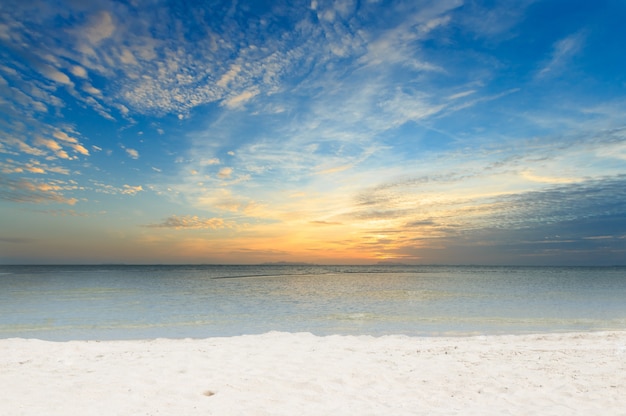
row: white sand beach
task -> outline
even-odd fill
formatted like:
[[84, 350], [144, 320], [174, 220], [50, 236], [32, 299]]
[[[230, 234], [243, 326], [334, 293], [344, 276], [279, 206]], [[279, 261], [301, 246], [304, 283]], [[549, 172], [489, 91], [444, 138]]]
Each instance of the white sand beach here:
[[395, 336], [373, 337], [332, 336], [318, 337], [305, 333], [296, 334], [273, 332], [259, 335], [194, 340], [88, 341], [55, 342], [27, 339], [0, 339], [0, 415], [401, 415], [529, 415], [626, 415], [626, 332], [613, 332], [434, 338]]

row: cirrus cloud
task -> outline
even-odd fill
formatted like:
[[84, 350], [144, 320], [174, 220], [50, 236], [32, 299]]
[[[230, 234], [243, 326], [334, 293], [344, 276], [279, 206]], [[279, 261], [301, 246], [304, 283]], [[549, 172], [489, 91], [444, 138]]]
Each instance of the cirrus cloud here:
[[187, 215], [183, 216], [172, 215], [160, 223], [144, 225], [144, 227], [153, 228], [162, 228], [185, 229], [213, 229], [213, 230], [232, 227], [232, 223], [221, 218], [202, 218], [198, 216]]

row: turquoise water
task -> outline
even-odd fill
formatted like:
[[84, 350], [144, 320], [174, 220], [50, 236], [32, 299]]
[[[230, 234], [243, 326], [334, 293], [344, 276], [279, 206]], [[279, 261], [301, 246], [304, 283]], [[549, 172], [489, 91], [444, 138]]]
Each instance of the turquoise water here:
[[29, 337], [53, 340], [86, 339], [193, 338], [263, 333], [268, 331], [311, 332], [318, 335], [340, 334], [367, 335], [401, 334], [418, 335], [514, 334], [518, 333], [626, 329], [626, 268], [534, 267], [361, 266], [260, 266], [0, 266], [0, 338]]

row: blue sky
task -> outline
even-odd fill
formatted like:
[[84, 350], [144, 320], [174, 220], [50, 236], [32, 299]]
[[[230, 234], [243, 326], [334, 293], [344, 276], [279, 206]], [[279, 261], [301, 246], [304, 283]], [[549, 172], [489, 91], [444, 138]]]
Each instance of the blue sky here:
[[626, 39], [624, 1], [382, 1], [89, 1], [8, 1], [0, 5], [0, 263], [254, 263], [270, 261], [300, 261], [320, 263], [371, 263], [381, 261], [432, 264], [549, 264], [602, 265], [625, 264], [626, 254]]

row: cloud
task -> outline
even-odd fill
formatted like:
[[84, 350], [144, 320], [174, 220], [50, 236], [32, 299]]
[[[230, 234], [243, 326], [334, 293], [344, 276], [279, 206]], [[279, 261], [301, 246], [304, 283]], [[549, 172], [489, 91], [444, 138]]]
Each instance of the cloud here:
[[143, 189], [141, 185], [135, 186], [124, 184], [121, 193], [127, 195], [135, 195], [139, 192], [143, 191]]
[[422, 54], [418, 45], [420, 40], [428, 39], [434, 31], [449, 24], [451, 20], [448, 14], [460, 5], [461, 1], [441, 1], [425, 7], [421, 7], [416, 2], [415, 9], [402, 10], [403, 14], [401, 21], [394, 15], [395, 24], [375, 33], [366, 45], [367, 53], [360, 58], [360, 62], [368, 66], [377, 66], [389, 68], [397, 65], [420, 72], [424, 71], [445, 72], [440, 66], [429, 62], [424, 58], [419, 58]]
[[[518, 91], [521, 103], [533, 102], [534, 95], [500, 56], [504, 47], [529, 47], [522, 36], [510, 45], [500, 43], [517, 36], [514, 25], [522, 19], [529, 2], [516, 0], [512, 7], [454, 0], [382, 3], [320, 0], [300, 3], [267, 2], [251, 11], [238, 2], [216, 3], [211, 8], [172, 7], [170, 2], [102, 2], [73, 2], [61, 10], [42, 2], [38, 14], [29, 2], [18, 2], [7, 12], [13, 22], [0, 29], [5, 49], [0, 70], [1, 110], [7, 115], [6, 134], [0, 139], [1, 171], [39, 185], [43, 174], [79, 173], [69, 162], [111, 146], [97, 141], [115, 137], [84, 126], [93, 119], [72, 119], [71, 111], [89, 109], [114, 122], [120, 136], [135, 127], [146, 132], [141, 143], [148, 147], [150, 132], [168, 132], [156, 138], [169, 159], [181, 161], [179, 177], [170, 178], [166, 158], [142, 164], [148, 174], [170, 182], [149, 186], [199, 209], [228, 211], [253, 222], [260, 219], [291, 226], [340, 225], [366, 237], [368, 247], [401, 249], [426, 239], [439, 242], [464, 237], [484, 227], [519, 230], [541, 221], [531, 217], [562, 220], [528, 192], [536, 192], [558, 205], [564, 198], [555, 188], [615, 177], [626, 154], [622, 138], [600, 139], [593, 134], [622, 121], [623, 105], [612, 108], [613, 118], [585, 103], [590, 112], [583, 114], [579, 108], [563, 110], [563, 117], [554, 117], [555, 108], [566, 104], [552, 102], [541, 123], [530, 116], [545, 111], [539, 104], [535, 111], [504, 97]], [[582, 52], [586, 38], [582, 32], [557, 41], [540, 66], [531, 67], [538, 78], [554, 77]], [[144, 188], [87, 181], [81, 191], [134, 195]], [[113, 158], [98, 166], [101, 154], [78, 165], [82, 172], [103, 175]], [[47, 185], [30, 191], [54, 193], [61, 199], [69, 190], [49, 181]], [[176, 140], [176, 133], [207, 120], [201, 130]], [[162, 224], [193, 224], [192, 217], [173, 217]], [[126, 151], [112, 156], [139, 158], [139, 150], [123, 147]], [[452, 114], [479, 105], [490, 111], [464, 111], [461, 118]], [[121, 162], [120, 168], [142, 169], [141, 165]], [[170, 114], [147, 127], [138, 124]], [[300, 202], [289, 195], [307, 195]], [[330, 234], [340, 227], [322, 227]], [[545, 102], [555, 98], [546, 92]]]
[[342, 223], [341, 222], [327, 221], [318, 220], [314, 221], [309, 221], [310, 224], [317, 225], [327, 226], [338, 225], [342, 225]]
[[522, 177], [531, 181], [535, 182], [555, 184], [560, 184], [580, 182], [580, 178], [557, 177], [553, 176], [545, 176], [534, 174], [531, 170], [526, 170], [521, 172]]
[[209, 158], [211, 159], [206, 159], [201, 161], [200, 164], [203, 165], [217, 165], [221, 163], [219, 159], [217, 158]]
[[4, 142], [8, 147], [13, 148], [22, 153], [33, 156], [46, 156], [47, 152], [32, 146], [22, 140], [15, 137], [9, 136], [3, 137]]
[[0, 199], [22, 203], [61, 203], [70, 205], [74, 205], [79, 201], [75, 198], [66, 198], [59, 192], [64, 188], [60, 185], [54, 183], [36, 182], [24, 179], [14, 180], [0, 176]]
[[91, 17], [83, 30], [83, 34], [92, 45], [96, 45], [108, 38], [112, 35], [116, 28], [110, 13], [106, 11], [101, 11], [91, 16]]
[[[491, 95], [484, 95], [477, 98], [471, 99], [458, 104], [453, 104], [446, 107], [444, 112], [443, 112], [446, 116], [458, 111], [475, 106], [475, 105], [488, 102], [497, 100], [511, 94], [517, 93], [521, 90], [518, 88], [513, 88]], [[465, 94], [461, 96], [457, 96], [453, 99], [449, 97], [449, 99], [452, 101], [463, 97], [469, 94]]]
[[582, 51], [586, 37], [586, 33], [583, 30], [566, 37], [558, 41], [554, 44], [552, 53], [550, 58], [541, 69], [537, 72], [537, 78], [553, 77], [557, 76], [567, 69], [568, 65], [574, 57]]
[[622, 141], [618, 141], [611, 143], [607, 143], [604, 145], [595, 149], [595, 152], [598, 157], [610, 159], [617, 159], [621, 160], [626, 161], [626, 137], [622, 137]]
[[82, 90], [87, 93], [91, 95], [96, 95], [94, 96], [102, 97], [102, 91], [94, 87], [88, 83], [84, 83], [82, 86]]
[[[323, 21], [315, 23], [307, 12], [297, 4], [287, 7], [275, 5], [253, 18], [238, 7], [225, 14], [218, 4], [213, 10], [189, 9], [186, 24], [179, 24], [181, 15], [164, 4], [151, 5], [149, 14], [140, 14], [134, 5], [110, 4], [104, 11], [89, 5], [74, 4], [62, 13], [75, 19], [76, 27], [68, 32], [50, 30], [35, 35], [43, 40], [40, 47], [62, 58], [41, 65], [44, 75], [55, 82], [71, 86], [73, 82], [63, 71], [81, 80], [82, 92], [72, 91], [77, 98], [107, 118], [113, 118], [115, 109], [127, 118], [130, 110], [146, 114], [178, 114], [183, 117], [193, 108], [207, 103], [220, 102], [226, 109], [240, 109], [257, 97], [268, 96], [292, 87], [288, 78], [318, 73], [317, 69], [337, 59], [354, 60], [370, 52], [365, 62], [378, 62], [411, 68], [416, 71], [439, 71], [437, 66], [417, 57], [419, 46], [415, 43], [449, 22], [448, 13], [459, 5], [459, 1], [446, 1], [427, 6], [400, 5], [403, 19], [395, 29], [370, 15], [370, 6], [364, 6], [362, 12], [351, 3], [319, 4], [316, 8]], [[31, 21], [44, 31], [47, 26], [42, 22], [54, 21], [57, 12], [44, 6], [37, 15], [32, 14], [32, 8], [22, 5], [15, 11], [27, 24], [19, 27], [20, 36], [34, 36]], [[84, 81], [91, 77], [109, 80], [101, 87]], [[268, 24], [278, 31], [269, 36], [267, 30]], [[360, 28], [359, 24], [373, 26], [371, 31]], [[203, 36], [198, 36], [196, 27], [202, 27]], [[12, 45], [19, 50], [21, 44], [16, 41]], [[289, 25], [278, 24], [279, 14], [282, 23], [289, 21]], [[396, 23], [399, 16], [391, 14]], [[194, 37], [194, 42], [183, 41]]]
[[71, 158], [68, 153], [64, 150], [61, 150], [56, 153], [56, 156], [62, 159], [71, 159]]
[[197, 216], [179, 216], [173, 215], [165, 219], [162, 223], [145, 225], [144, 227], [153, 228], [163, 228], [186, 229], [214, 229], [212, 230], [227, 228], [232, 228], [232, 223], [221, 218], [201, 218]]
[[76, 143], [78, 144], [70, 144], [69, 147], [70, 147], [76, 152], [86, 156], [89, 156], [89, 152], [83, 145]]
[[101, 182], [97, 180], [93, 179], [88, 180], [89, 185], [84, 187], [85, 190], [88, 190], [93, 192], [111, 195], [134, 195], [139, 192], [144, 191], [143, 187], [139, 185], [134, 186], [126, 184], [121, 187], [117, 187], [108, 183]]
[[248, 101], [255, 97], [255, 96], [259, 94], [259, 90], [255, 88], [255, 89], [250, 90], [242, 92], [232, 97], [227, 98], [224, 102], [226, 106], [232, 109], [240, 107]]
[[444, 109], [446, 105], [440, 104], [432, 104], [432, 100], [424, 94], [420, 93], [409, 94], [398, 89], [392, 98], [380, 104], [384, 112], [389, 114], [398, 125], [410, 121], [417, 121], [435, 115]]
[[[90, 74], [112, 80], [105, 88], [94, 88], [90, 83], [84, 86], [83, 91], [94, 96], [102, 97], [108, 107], [129, 108], [144, 113], [171, 113], [184, 115], [193, 107], [212, 102], [221, 102], [227, 108], [240, 108], [258, 95], [274, 93], [281, 88], [280, 83], [286, 74], [306, 73], [315, 60], [322, 64], [333, 56], [350, 57], [359, 52], [358, 37], [351, 34], [348, 22], [356, 17], [357, 9], [339, 4], [327, 8], [335, 18], [325, 22], [322, 30], [309, 22], [309, 16], [298, 7], [282, 7], [281, 12], [298, 30], [274, 25], [280, 31], [273, 36], [267, 36], [265, 27], [277, 19], [273, 8], [255, 18], [243, 14], [239, 8], [233, 9], [234, 13], [222, 15], [218, 6], [212, 11], [203, 11], [202, 15], [191, 8], [189, 25], [178, 25], [179, 16], [164, 5], [152, 5], [151, 12], [160, 19], [152, 21], [143, 15], [139, 16], [132, 5], [111, 4], [107, 11], [94, 11], [85, 6], [73, 5], [77, 10], [66, 10], [67, 15], [77, 14], [78, 29], [72, 31], [73, 37], [70, 44], [57, 33], [46, 33], [46, 47], [75, 63], [65, 69], [79, 79], [87, 79]], [[424, 17], [420, 18], [427, 33], [444, 20], [429, 19], [447, 8], [441, 7], [431, 14], [420, 12]], [[60, 61], [47, 67], [50, 77], [60, 83], [70, 80], [60, 75]], [[207, 34], [199, 38], [196, 32], [193, 44], [179, 41], [189, 37], [199, 24]], [[309, 63], [301, 68], [302, 58], [310, 55]], [[42, 10], [40, 20], [53, 19]], [[415, 63], [422, 69], [428, 69], [428, 63]], [[136, 66], [142, 67], [141, 75], [137, 71]], [[98, 107], [92, 100], [89, 105]]]
[[405, 224], [404, 226], [408, 228], [425, 227], [437, 225], [435, 221], [427, 219], [423, 220], [413, 221]]
[[[54, 140], [39, 136], [35, 138], [34, 144], [39, 147], [44, 147], [51, 151], [58, 157], [64, 159], [72, 159], [60, 143]], [[69, 136], [65, 133], [57, 130], [53, 134], [53, 136], [61, 141], [66, 146], [71, 148], [75, 152], [89, 157], [89, 151], [74, 138]]]
[[28, 172], [38, 174], [46, 174], [53, 173], [65, 175], [69, 175], [70, 171], [66, 168], [61, 166], [52, 166], [34, 159], [27, 161], [18, 161], [8, 158], [5, 162], [0, 162], [0, 167], [2, 168], [2, 172], [9, 174], [18, 174]]
[[327, 175], [336, 173], [344, 171], [349, 169], [353, 167], [353, 165], [352, 164], [348, 164], [346, 165], [333, 167], [329, 168], [316, 172], [316, 174], [323, 175]]
[[228, 71], [224, 74], [222, 76], [217, 82], [216, 85], [220, 87], [225, 88], [231, 83], [241, 71], [241, 65], [235, 64], [233, 64]]
[[74, 84], [67, 75], [53, 67], [49, 65], [44, 65], [39, 69], [42, 75], [51, 80], [57, 83], [69, 86], [73, 86]]
[[133, 53], [128, 49], [124, 48], [120, 57], [120, 61], [125, 64], [130, 65], [137, 65], [139, 64]]
[[[494, 170], [473, 171], [472, 164], [455, 164], [456, 172], [444, 170], [438, 175], [419, 176], [380, 183], [376, 186], [363, 189], [355, 195], [350, 210], [345, 210], [339, 218], [353, 227], [368, 228], [367, 235], [390, 235], [386, 250], [393, 252], [410, 247], [417, 247], [427, 240], [443, 246], [459, 246], [481, 241], [481, 234], [487, 230], [499, 230], [501, 239], [509, 232], [513, 241], [518, 230], [533, 230], [536, 240], [549, 227], [556, 228], [560, 223], [564, 229], [571, 222], [595, 223], [605, 217], [618, 218], [625, 215], [626, 197], [626, 176], [618, 174], [613, 176], [603, 176], [592, 179], [539, 176], [530, 172], [530, 181], [519, 187], [513, 177], [508, 176], [511, 165], [494, 163]], [[585, 238], [590, 230], [570, 229], [570, 239], [579, 240]], [[519, 174], [528, 176], [528, 170], [521, 170]], [[531, 156], [527, 155], [520, 159], [532, 160]], [[545, 148], [532, 151], [546, 152]], [[484, 163], [478, 157], [476, 164]], [[599, 231], [595, 230], [592, 235], [598, 235]], [[615, 231], [621, 233], [619, 225]]]
[[476, 93], [476, 90], [466, 90], [468, 91], [463, 91], [449, 96], [448, 99], [449, 100], [455, 100], [466, 97], [475, 93]]
[[139, 154], [137, 150], [130, 148], [125, 148], [125, 150], [128, 156], [134, 159], [138, 159], [139, 158]]
[[221, 179], [226, 179], [231, 177], [233, 172], [233, 169], [230, 167], [225, 167], [221, 169], [220, 169], [218, 173], [218, 177]]
[[62, 131], [56, 130], [53, 134], [54, 137], [67, 143], [74, 144], [78, 144], [78, 140], [75, 138], [71, 137], [66, 133]]
[[46, 139], [39, 137], [34, 141], [36, 145], [41, 147], [45, 147], [54, 152], [58, 152], [63, 148], [55, 141], [50, 139]]
[[554, 186], [543, 190], [501, 197], [502, 210], [500, 214], [489, 220], [497, 223], [504, 218], [508, 218], [512, 226], [516, 224], [522, 227], [531, 224], [552, 223], [583, 219], [597, 216], [610, 215], [621, 215], [625, 214], [626, 192], [626, 175], [584, 181], [576, 183]]
[[208, 190], [203, 190], [197, 191], [194, 193], [186, 192], [187, 196], [193, 200], [193, 204], [198, 208], [212, 210], [217, 209], [225, 211], [246, 213], [254, 209], [259, 205], [248, 197], [234, 194], [231, 190], [222, 188]]
[[73, 75], [80, 78], [87, 79], [88, 75], [86, 69], [82, 67], [79, 65], [75, 65], [71, 66], [70, 71]]
[[537, 0], [511, 0], [505, 3], [497, 3], [489, 4], [485, 2], [464, 2], [463, 6], [456, 11], [455, 16], [458, 20], [459, 27], [470, 31], [472, 35], [490, 39], [492, 41], [499, 41], [506, 40], [517, 35], [514, 29], [516, 24], [523, 20], [527, 9], [534, 4]]
[[9, 83], [5, 81], [4, 85], [0, 82], [0, 92], [7, 100], [0, 98], [0, 107], [8, 114], [19, 117], [34, 117], [38, 114], [46, 114], [49, 110], [48, 105], [58, 105], [60, 102], [48, 93], [32, 85], [26, 86], [21, 90], [13, 86], [9, 87]]

